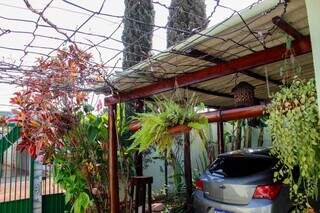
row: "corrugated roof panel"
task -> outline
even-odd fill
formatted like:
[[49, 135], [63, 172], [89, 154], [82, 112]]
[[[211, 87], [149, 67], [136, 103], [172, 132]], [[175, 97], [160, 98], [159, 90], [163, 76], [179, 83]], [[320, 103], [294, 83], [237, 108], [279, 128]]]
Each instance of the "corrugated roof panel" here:
[[[242, 23], [235, 25], [225, 23], [224, 26], [217, 26], [223, 30], [209, 38], [202, 38], [199, 40], [199, 36], [193, 36], [198, 40], [193, 48], [201, 51], [209, 55], [220, 58], [224, 60], [229, 60], [250, 54], [254, 51], [259, 51], [264, 49], [262, 42], [269, 48], [286, 42], [286, 35], [272, 23], [272, 18], [276, 16], [281, 16], [284, 10], [283, 4], [270, 12], [259, 12], [246, 11], [257, 15], [246, 20], [247, 27], [241, 20], [235, 21], [235, 17], [228, 23]], [[158, 79], [169, 78], [183, 73], [196, 71], [208, 66], [215, 66], [211, 62], [174, 53], [153, 57], [143, 63], [143, 66], [136, 66], [140, 69], [131, 71], [131, 74], [124, 74], [124, 76], [115, 80], [116, 87], [123, 92], [127, 92], [133, 89], [147, 85]], [[258, 79], [242, 74], [234, 74], [222, 77], [191, 86], [210, 91], [216, 91], [231, 94], [231, 89], [235, 86], [236, 82], [245, 81], [255, 86], [256, 92], [256, 96], [261, 99], [267, 99], [268, 96], [266, 84], [264, 79]], [[304, 35], [309, 35], [309, 30], [305, 5], [303, 0], [290, 0], [283, 19]], [[280, 69], [284, 62], [283, 61], [249, 70], [265, 78], [265, 70], [268, 70], [268, 79], [281, 80]], [[205, 94], [198, 92], [200, 100], [211, 106], [233, 106], [233, 98], [228, 98]], [[308, 79], [314, 76], [313, 63], [311, 54], [307, 54], [296, 58], [296, 62], [302, 67], [302, 77]], [[190, 43], [185, 42], [177, 47], [177, 50], [190, 49]], [[270, 93], [278, 90], [278, 85], [269, 82]], [[263, 40], [257, 40], [260, 36], [269, 31], [272, 33]], [[207, 29], [205, 32], [213, 31], [218, 29]], [[251, 34], [251, 31], [255, 32], [255, 36]], [[193, 37], [187, 40], [192, 41]], [[258, 7], [257, 11], [262, 10]]]

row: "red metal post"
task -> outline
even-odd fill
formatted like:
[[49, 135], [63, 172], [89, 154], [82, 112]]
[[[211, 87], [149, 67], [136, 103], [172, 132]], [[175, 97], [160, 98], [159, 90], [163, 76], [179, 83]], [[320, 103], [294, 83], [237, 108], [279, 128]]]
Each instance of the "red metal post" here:
[[110, 185], [109, 187], [110, 195], [111, 213], [120, 213], [119, 193], [118, 172], [117, 165], [118, 162], [117, 157], [117, 141], [116, 120], [116, 105], [114, 104], [109, 104], [108, 107], [108, 117], [109, 139], [109, 175]]
[[220, 122], [217, 122], [217, 132], [218, 148], [218, 152], [219, 154], [224, 153], [224, 148], [225, 150], [224, 143], [224, 129], [223, 131], [224, 123], [222, 121], [218, 121]]

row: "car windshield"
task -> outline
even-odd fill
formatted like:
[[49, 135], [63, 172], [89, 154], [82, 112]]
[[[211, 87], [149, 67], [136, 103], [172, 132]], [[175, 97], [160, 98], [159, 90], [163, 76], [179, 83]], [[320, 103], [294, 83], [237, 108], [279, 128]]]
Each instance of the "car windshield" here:
[[247, 176], [264, 171], [270, 169], [275, 165], [276, 161], [275, 159], [267, 155], [255, 154], [233, 154], [227, 155], [219, 156], [217, 160], [212, 164], [209, 170], [212, 173], [217, 173], [226, 177], [242, 177]]

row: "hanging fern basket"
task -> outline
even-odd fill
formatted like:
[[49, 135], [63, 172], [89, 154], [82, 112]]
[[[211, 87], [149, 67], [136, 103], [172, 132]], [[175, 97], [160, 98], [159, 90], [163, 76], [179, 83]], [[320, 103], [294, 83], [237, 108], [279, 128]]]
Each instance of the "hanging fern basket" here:
[[203, 110], [205, 106], [198, 104], [197, 99], [194, 94], [187, 98], [184, 104], [162, 97], [162, 100], [157, 100], [152, 103], [147, 103], [148, 111], [144, 113], [139, 113], [133, 118], [141, 125], [132, 125], [133, 129], [141, 128], [133, 134], [132, 138], [134, 142], [130, 148], [137, 149], [141, 152], [147, 150], [151, 146], [155, 146], [161, 152], [166, 152], [171, 149], [175, 141], [174, 136], [178, 134], [191, 132], [191, 128], [196, 135], [200, 138], [202, 142], [206, 141], [206, 133], [208, 126], [208, 119], [198, 112]]

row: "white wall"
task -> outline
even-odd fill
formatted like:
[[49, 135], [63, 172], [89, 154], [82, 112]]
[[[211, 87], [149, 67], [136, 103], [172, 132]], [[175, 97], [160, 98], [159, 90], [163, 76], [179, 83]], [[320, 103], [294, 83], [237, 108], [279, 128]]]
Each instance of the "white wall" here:
[[[153, 191], [158, 192], [162, 189], [165, 183], [164, 168], [164, 160], [157, 159], [148, 164], [148, 168], [144, 168], [144, 176], [153, 176]], [[204, 149], [199, 140], [199, 138], [193, 137], [193, 135], [191, 132], [191, 157], [192, 169], [194, 174], [198, 172], [198, 168], [197, 164], [200, 165], [200, 158], [205, 150]], [[211, 141], [217, 141], [217, 127], [216, 123], [210, 124], [209, 136], [208, 136]], [[256, 148], [258, 143], [259, 129], [253, 127], [252, 134], [252, 148]], [[263, 147], [267, 147], [271, 146], [270, 132], [268, 128], [264, 128], [264, 142]], [[231, 125], [225, 124], [225, 131], [231, 131], [232, 128]], [[172, 175], [172, 168], [168, 167], [168, 176]], [[154, 157], [159, 157], [156, 153], [152, 153], [151, 156]], [[183, 159], [183, 148], [179, 150]], [[217, 157], [217, 152], [218, 148], [216, 144], [215, 149], [215, 153]], [[172, 179], [169, 179], [169, 185], [172, 184]], [[231, 147], [226, 147], [227, 151], [229, 151]]]

